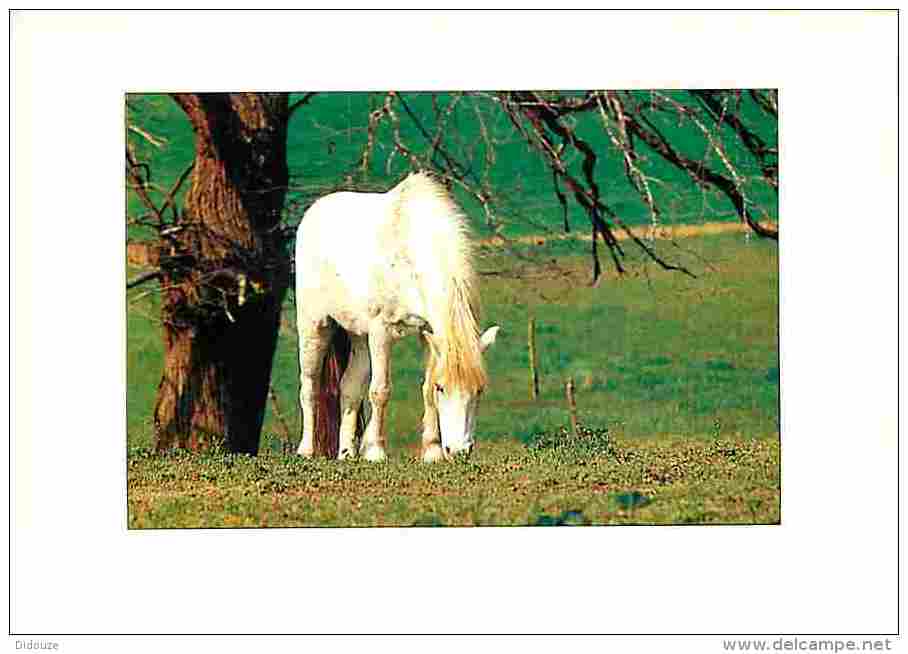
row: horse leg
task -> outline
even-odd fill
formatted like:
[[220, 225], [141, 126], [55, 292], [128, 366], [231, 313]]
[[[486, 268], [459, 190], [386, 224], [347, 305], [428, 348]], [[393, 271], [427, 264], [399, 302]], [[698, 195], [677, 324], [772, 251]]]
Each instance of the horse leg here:
[[422, 448], [422, 460], [427, 463], [443, 460], [438, 420], [438, 411], [435, 403], [434, 390], [434, 384], [430, 381], [428, 371], [422, 387], [424, 406]]
[[299, 399], [302, 411], [302, 438], [297, 453], [307, 458], [313, 455], [314, 445], [316, 401], [318, 396], [321, 373], [325, 355], [330, 344], [333, 330], [325, 323], [311, 322], [307, 325], [299, 325], [300, 392]]
[[341, 381], [341, 420], [339, 440], [338, 459], [346, 459], [355, 455], [355, 443], [359, 409], [365, 392], [365, 387], [368, 381], [370, 370], [369, 349], [366, 337], [351, 336], [351, 352], [349, 362]]
[[375, 330], [369, 332], [368, 343], [372, 374], [369, 390], [369, 398], [372, 411], [369, 423], [364, 434], [362, 449], [362, 457], [369, 461], [382, 461], [386, 459], [385, 447], [386, 443], [385, 424], [385, 411], [391, 392], [390, 367], [390, 357], [392, 340], [389, 334], [383, 330]]

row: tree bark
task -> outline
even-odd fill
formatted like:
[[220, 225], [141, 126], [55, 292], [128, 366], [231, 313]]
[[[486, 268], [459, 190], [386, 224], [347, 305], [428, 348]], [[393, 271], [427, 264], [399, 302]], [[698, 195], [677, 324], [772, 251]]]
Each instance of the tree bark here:
[[165, 360], [154, 413], [156, 448], [188, 447], [197, 450], [219, 444], [232, 452], [256, 454], [267, 401], [273, 357], [277, 341], [281, 308], [289, 282], [289, 262], [280, 223], [288, 181], [286, 154], [288, 99], [287, 94], [174, 94], [174, 99], [187, 115], [195, 132], [196, 146], [192, 180], [180, 219], [158, 254], [163, 292], [162, 302]]

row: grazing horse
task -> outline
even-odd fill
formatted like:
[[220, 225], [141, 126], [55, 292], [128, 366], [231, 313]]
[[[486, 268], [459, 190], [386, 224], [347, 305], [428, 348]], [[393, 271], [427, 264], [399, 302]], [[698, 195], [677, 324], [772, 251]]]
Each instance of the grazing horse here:
[[386, 193], [336, 192], [318, 199], [307, 211], [296, 235], [296, 297], [300, 366], [300, 402], [302, 410], [302, 439], [297, 453], [312, 457], [317, 427], [333, 432], [324, 435], [332, 453], [335, 442], [338, 459], [355, 456], [359, 413], [367, 384], [371, 415], [362, 437], [360, 455], [371, 462], [386, 459], [386, 408], [391, 393], [390, 354], [395, 340], [417, 333], [425, 345], [427, 356], [423, 388], [424, 411], [422, 443], [422, 461], [433, 462], [473, 451], [475, 419], [481, 393], [488, 382], [482, 354], [497, 339], [497, 325], [480, 334], [478, 319], [478, 297], [466, 219], [442, 184], [426, 173], [414, 173]]

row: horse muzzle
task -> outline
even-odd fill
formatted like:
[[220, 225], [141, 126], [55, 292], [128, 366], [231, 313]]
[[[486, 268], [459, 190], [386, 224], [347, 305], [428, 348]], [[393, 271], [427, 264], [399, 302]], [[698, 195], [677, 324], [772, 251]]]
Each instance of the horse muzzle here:
[[465, 458], [470, 456], [474, 448], [474, 443], [470, 443], [462, 447], [443, 446], [444, 459], [448, 460], [453, 460], [457, 458]]

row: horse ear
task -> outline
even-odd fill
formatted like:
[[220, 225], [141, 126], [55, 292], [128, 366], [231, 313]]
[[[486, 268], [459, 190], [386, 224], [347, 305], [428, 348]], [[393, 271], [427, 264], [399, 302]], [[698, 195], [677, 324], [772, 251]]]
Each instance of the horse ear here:
[[496, 325], [486, 330], [480, 337], [481, 351], [485, 352], [491, 345], [495, 343], [500, 327]]

